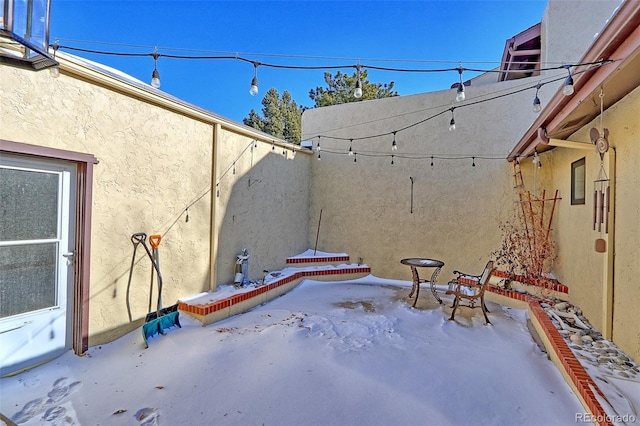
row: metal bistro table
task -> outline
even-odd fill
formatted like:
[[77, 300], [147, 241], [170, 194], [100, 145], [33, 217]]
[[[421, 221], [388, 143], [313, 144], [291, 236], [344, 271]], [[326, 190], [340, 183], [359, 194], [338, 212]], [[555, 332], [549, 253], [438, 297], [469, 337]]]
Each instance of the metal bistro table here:
[[[415, 298], [412, 306], [415, 307], [417, 302], [421, 283], [429, 282], [431, 291], [436, 300], [442, 305], [442, 301], [437, 294], [435, 288], [437, 276], [438, 276], [445, 262], [439, 260], [424, 258], [406, 258], [401, 260], [402, 264], [410, 266], [413, 279], [413, 283], [411, 292], [408, 297], [411, 298], [415, 291]], [[426, 268], [435, 268], [429, 280], [424, 279], [420, 279], [417, 268], [421, 267]]]

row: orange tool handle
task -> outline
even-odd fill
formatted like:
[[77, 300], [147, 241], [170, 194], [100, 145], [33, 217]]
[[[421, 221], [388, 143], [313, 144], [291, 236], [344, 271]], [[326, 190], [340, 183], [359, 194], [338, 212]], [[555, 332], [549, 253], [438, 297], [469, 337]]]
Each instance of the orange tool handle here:
[[161, 235], [157, 234], [154, 234], [149, 236], [149, 242], [151, 246], [153, 249], [157, 249], [159, 246], [162, 238]]

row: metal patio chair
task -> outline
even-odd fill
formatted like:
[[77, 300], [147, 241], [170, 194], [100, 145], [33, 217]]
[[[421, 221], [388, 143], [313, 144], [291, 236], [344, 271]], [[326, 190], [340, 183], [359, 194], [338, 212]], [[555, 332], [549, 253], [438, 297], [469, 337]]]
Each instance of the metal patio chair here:
[[[471, 308], [481, 308], [487, 324], [491, 323], [486, 315], [488, 311], [484, 299], [484, 293], [490, 279], [492, 272], [495, 270], [493, 261], [489, 261], [486, 265], [481, 275], [473, 275], [458, 271], [453, 271], [457, 276], [448, 283], [448, 289], [445, 294], [450, 295], [454, 295], [453, 310], [449, 320], [454, 320], [455, 314], [458, 307], [463, 306]], [[466, 303], [461, 305], [462, 301]]]

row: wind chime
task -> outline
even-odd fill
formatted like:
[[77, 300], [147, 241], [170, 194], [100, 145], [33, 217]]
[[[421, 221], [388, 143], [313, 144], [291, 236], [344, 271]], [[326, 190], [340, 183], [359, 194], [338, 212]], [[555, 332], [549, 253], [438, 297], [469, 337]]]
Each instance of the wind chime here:
[[601, 88], [600, 97], [600, 130], [591, 127], [590, 134], [591, 139], [595, 146], [596, 151], [600, 156], [600, 170], [597, 178], [594, 182], [594, 191], [593, 230], [600, 233], [600, 238], [596, 239], [595, 246], [596, 253], [604, 253], [606, 250], [606, 240], [602, 238], [604, 234], [608, 234], [609, 228], [609, 218], [611, 194], [610, 193], [610, 181], [604, 167], [604, 154], [608, 151], [609, 147], [608, 137], [609, 133], [608, 129], [604, 129], [602, 124], [603, 116], [603, 102], [604, 94]]

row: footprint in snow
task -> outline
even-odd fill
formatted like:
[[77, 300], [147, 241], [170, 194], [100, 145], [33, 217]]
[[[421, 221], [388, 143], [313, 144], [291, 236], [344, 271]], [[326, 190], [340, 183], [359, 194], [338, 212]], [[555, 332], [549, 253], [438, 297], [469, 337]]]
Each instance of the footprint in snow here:
[[145, 408], [138, 410], [134, 416], [141, 426], [159, 426], [159, 413], [157, 409], [153, 408]]
[[80, 388], [81, 382], [78, 381], [70, 383], [68, 378], [64, 377], [55, 381], [46, 398], [38, 398], [28, 402], [23, 406], [21, 410], [12, 417], [12, 421], [18, 424], [27, 422], [33, 418], [42, 415], [42, 419], [53, 425], [57, 425], [74, 424], [73, 418], [68, 416], [65, 408], [59, 405], [65, 400], [74, 392]]
[[64, 377], [59, 379], [54, 382], [54, 386], [48, 394], [49, 399], [46, 403], [57, 403], [62, 401], [66, 398], [72, 393], [76, 391], [81, 386], [81, 382], [77, 381], [70, 384], [68, 378]]

